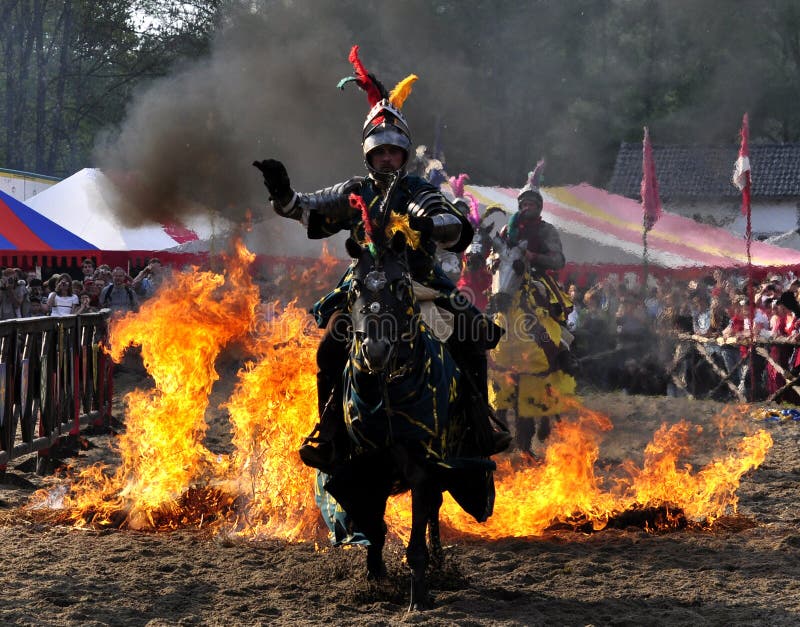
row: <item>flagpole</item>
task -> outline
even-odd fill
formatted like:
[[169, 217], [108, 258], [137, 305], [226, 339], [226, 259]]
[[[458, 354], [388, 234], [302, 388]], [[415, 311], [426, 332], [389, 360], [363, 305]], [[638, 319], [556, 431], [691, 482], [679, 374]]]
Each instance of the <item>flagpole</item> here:
[[643, 271], [642, 275], [643, 295], [643, 299], [647, 300], [648, 274], [648, 258], [647, 235], [648, 230], [647, 223], [647, 217], [643, 215], [643, 230], [642, 234], [643, 250]]
[[733, 177], [733, 184], [742, 192], [742, 203], [741, 210], [746, 219], [746, 231], [745, 236], [746, 248], [748, 294], [750, 325], [750, 346], [748, 362], [748, 367], [750, 376], [751, 400], [755, 400], [755, 382], [754, 357], [756, 336], [755, 331], [755, 308], [752, 258], [751, 254], [752, 232], [751, 207], [751, 167], [749, 159], [749, 120], [748, 113], [744, 112], [740, 134], [741, 142], [738, 157], [735, 163]]
[[662, 209], [658, 191], [658, 185], [656, 177], [654, 161], [648, 128], [644, 126], [643, 145], [643, 150], [641, 194], [643, 222], [642, 238], [643, 246], [643, 270], [642, 274], [643, 284], [643, 299], [647, 300], [649, 269], [647, 235], [661, 215]]

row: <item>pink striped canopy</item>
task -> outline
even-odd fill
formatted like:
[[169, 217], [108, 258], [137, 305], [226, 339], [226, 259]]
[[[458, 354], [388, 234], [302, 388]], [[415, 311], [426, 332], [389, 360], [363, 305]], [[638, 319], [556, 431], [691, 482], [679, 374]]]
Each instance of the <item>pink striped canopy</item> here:
[[[555, 226], [561, 234], [567, 260], [574, 263], [617, 264], [641, 264], [643, 248], [642, 238], [643, 222], [642, 205], [635, 200], [613, 194], [586, 184], [572, 186], [541, 188], [544, 201], [543, 218]], [[747, 262], [744, 238], [719, 227], [699, 223], [691, 219], [664, 211], [661, 217], [647, 235], [648, 263], [665, 268], [714, 267], [744, 266]], [[800, 251], [754, 241], [751, 247], [752, 265], [766, 267], [800, 265]], [[517, 189], [473, 186], [466, 187], [484, 206], [501, 205], [509, 215], [517, 210]]]

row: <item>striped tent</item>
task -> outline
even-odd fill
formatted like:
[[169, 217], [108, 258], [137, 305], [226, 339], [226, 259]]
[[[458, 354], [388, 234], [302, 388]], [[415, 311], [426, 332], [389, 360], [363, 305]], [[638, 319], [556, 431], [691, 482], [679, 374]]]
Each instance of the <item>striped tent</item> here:
[[[541, 188], [544, 201], [543, 217], [560, 231], [566, 259], [573, 264], [636, 266], [642, 265], [642, 207], [636, 200], [613, 194], [586, 184], [570, 186]], [[747, 265], [747, 257], [744, 239], [722, 228], [698, 223], [688, 218], [665, 212], [647, 235], [649, 265], [666, 269], [686, 269], [704, 267], [717, 267], [728, 268]], [[753, 265], [764, 267], [800, 266], [800, 251], [760, 242], [752, 242], [751, 251]], [[518, 189], [474, 186], [467, 185], [465, 189], [478, 199], [484, 208], [493, 205], [500, 205], [509, 215], [517, 210]]]
[[0, 190], [0, 265], [25, 267], [40, 264], [47, 258], [79, 258], [98, 250], [93, 245], [35, 211], [27, 205]]

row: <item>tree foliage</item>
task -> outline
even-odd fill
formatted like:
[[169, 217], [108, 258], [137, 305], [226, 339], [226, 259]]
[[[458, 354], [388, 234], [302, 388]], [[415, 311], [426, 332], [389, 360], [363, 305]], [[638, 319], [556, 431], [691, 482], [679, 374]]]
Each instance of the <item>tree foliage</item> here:
[[0, 162], [4, 167], [58, 176], [67, 175], [87, 164], [96, 132], [122, 119], [133, 90], [144, 82], [167, 73], [174, 64], [182, 59], [205, 53], [214, 23], [216, 2], [196, 3], [197, 9], [184, 2], [154, 2], [143, 0], [106, 0], [101, 3], [84, 0], [5, 0], [0, 9], [0, 49], [3, 61], [0, 71], [0, 113], [6, 130], [0, 139]]
[[[0, 165], [62, 176], [88, 165], [97, 132], [123, 121], [136, 89], [198, 60], [212, 58], [219, 43], [248, 37], [255, 43], [240, 46], [251, 55], [264, 51], [258, 62], [242, 61], [230, 71], [270, 66], [251, 80], [286, 92], [283, 100], [252, 103], [253, 117], [267, 127], [259, 150], [295, 142], [281, 134], [297, 128], [274, 120], [296, 114], [307, 125], [319, 111], [347, 109], [314, 81], [330, 81], [331, 57], [358, 42], [381, 77], [414, 70], [423, 75], [410, 105], [416, 142], [432, 144], [439, 137], [450, 169], [469, 172], [475, 182], [517, 185], [540, 156], [548, 158], [547, 184], [586, 181], [602, 185], [608, 181], [620, 141], [640, 141], [644, 124], [650, 127], [654, 143], [734, 144], [743, 112], [750, 111], [752, 142], [800, 142], [800, 8], [795, 0], [732, 3], [727, 0], [530, 0], [406, 0], [400, 4], [374, 0], [224, 0], [188, 2], [173, 0], [5, 0], [0, 6], [0, 112], [5, 128], [0, 135]], [[350, 131], [358, 122], [348, 120], [320, 129], [320, 134]], [[335, 72], [347, 72], [346, 63], [337, 57]], [[209, 118], [225, 119], [224, 112], [209, 112]], [[280, 67], [287, 58], [301, 66]], [[228, 110], [244, 111], [241, 102]]]

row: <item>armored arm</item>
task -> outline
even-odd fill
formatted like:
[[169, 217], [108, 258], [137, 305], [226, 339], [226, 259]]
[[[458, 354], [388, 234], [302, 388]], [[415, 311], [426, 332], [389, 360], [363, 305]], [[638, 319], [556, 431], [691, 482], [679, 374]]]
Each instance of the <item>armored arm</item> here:
[[357, 177], [313, 193], [298, 193], [293, 190], [285, 166], [279, 161], [271, 159], [257, 161], [252, 164], [262, 172], [274, 211], [279, 215], [300, 221], [307, 226], [316, 218], [323, 218], [328, 224], [346, 219], [352, 211], [349, 202], [349, 195], [360, 188], [363, 178]]
[[559, 234], [553, 226], [547, 223], [542, 223], [539, 230], [540, 243], [539, 248], [539, 252], [532, 254], [531, 263], [537, 268], [545, 270], [561, 270], [565, 265], [565, 259]]
[[414, 191], [408, 208], [410, 215], [415, 218], [427, 218], [430, 232], [430, 238], [448, 251], [459, 253], [464, 251], [472, 240], [474, 233], [473, 228], [466, 217], [459, 212], [435, 187], [425, 184]]
[[287, 202], [283, 203], [273, 197], [272, 202], [273, 208], [279, 215], [300, 221], [306, 226], [322, 218], [329, 223], [334, 223], [347, 219], [354, 211], [350, 205], [349, 198], [350, 194], [359, 191], [363, 177], [355, 177], [347, 181], [310, 193], [299, 193], [293, 191]]

